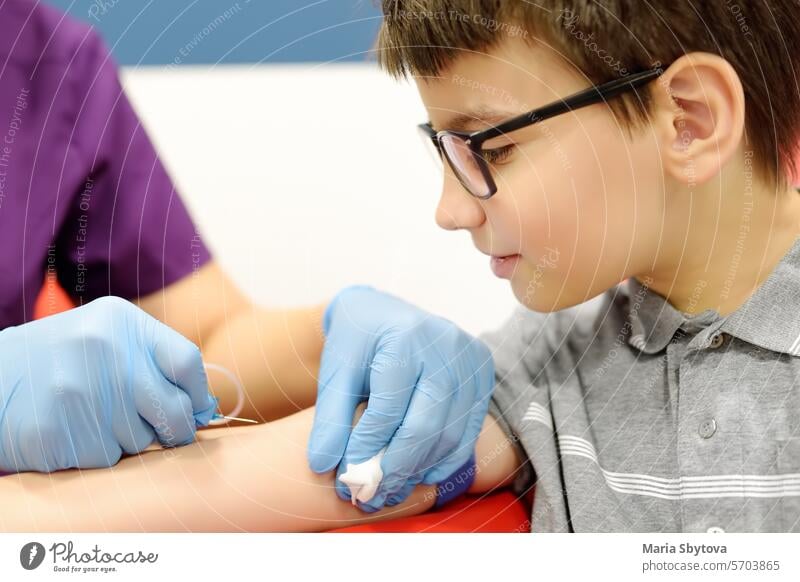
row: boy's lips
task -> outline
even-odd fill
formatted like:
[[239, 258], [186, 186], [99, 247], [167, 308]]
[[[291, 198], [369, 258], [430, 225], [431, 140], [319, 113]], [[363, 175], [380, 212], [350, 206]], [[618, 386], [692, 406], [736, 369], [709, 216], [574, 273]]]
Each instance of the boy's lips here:
[[492, 270], [497, 277], [509, 279], [521, 258], [520, 254], [516, 253], [505, 255], [494, 254], [484, 251], [480, 246], [476, 245], [478, 251], [490, 257], [490, 266]]
[[516, 268], [521, 257], [518, 253], [513, 255], [499, 256], [491, 255], [490, 264], [491, 268], [495, 275], [500, 278], [509, 279]]

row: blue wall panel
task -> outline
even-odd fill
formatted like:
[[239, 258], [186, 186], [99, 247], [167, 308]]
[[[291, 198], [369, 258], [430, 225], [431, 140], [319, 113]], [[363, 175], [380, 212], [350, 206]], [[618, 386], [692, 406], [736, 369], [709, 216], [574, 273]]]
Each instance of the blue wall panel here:
[[334, 60], [361, 61], [373, 58], [368, 53], [373, 43], [380, 20], [380, 12], [373, 0], [181, 0], [46, 0], [51, 4], [95, 26], [113, 49], [116, 59], [123, 64], [187, 64], [328, 61]]

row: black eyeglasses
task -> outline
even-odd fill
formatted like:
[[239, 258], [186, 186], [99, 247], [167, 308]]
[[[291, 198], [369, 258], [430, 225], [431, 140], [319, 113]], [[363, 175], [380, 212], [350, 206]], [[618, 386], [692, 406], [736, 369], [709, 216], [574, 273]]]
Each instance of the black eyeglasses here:
[[514, 117], [492, 127], [471, 133], [445, 130], [436, 133], [429, 122], [418, 126], [425, 139], [431, 139], [440, 157], [444, 157], [465, 189], [472, 195], [480, 199], [488, 199], [498, 190], [490, 171], [489, 164], [480, 147], [488, 140], [570, 111], [601, 102], [646, 84], [663, 73], [664, 67], [659, 67], [617, 79], [586, 89], [555, 102]]

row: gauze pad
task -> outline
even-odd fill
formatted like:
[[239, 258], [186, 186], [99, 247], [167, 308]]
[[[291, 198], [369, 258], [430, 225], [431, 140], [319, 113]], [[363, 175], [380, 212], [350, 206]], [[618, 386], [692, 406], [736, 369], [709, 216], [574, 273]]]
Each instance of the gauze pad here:
[[380, 464], [387, 447], [383, 447], [375, 456], [368, 460], [358, 464], [348, 463], [346, 472], [340, 475], [339, 479], [349, 487], [351, 495], [351, 501], [353, 505], [357, 505], [356, 500], [366, 504], [375, 494], [383, 477], [383, 473]]

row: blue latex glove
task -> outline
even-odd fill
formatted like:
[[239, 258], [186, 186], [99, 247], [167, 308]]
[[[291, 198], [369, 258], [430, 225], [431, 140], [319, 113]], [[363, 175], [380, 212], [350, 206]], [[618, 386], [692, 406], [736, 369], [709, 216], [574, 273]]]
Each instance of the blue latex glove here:
[[[322, 321], [326, 338], [322, 354], [315, 417], [308, 448], [310, 469], [319, 473], [330, 471], [338, 464], [336, 489], [340, 499], [350, 500], [349, 488], [338, 479], [349, 463], [360, 463], [375, 456], [381, 448], [389, 444], [381, 463], [384, 476], [374, 497], [367, 503], [358, 502], [359, 507], [369, 512], [402, 502], [420, 482], [434, 484], [445, 480], [469, 459], [486, 415], [495, 380], [493, 360], [487, 347], [449, 321], [432, 315], [397, 298], [366, 286], [355, 286], [341, 290], [327, 308]], [[357, 404], [368, 399], [366, 410], [353, 429], [352, 424]]]
[[188, 444], [194, 440], [196, 427], [207, 425], [216, 409], [217, 399], [210, 395], [200, 351], [195, 344], [126, 300], [116, 297], [103, 297], [77, 308], [25, 324], [4, 329], [0, 334], [0, 472], [35, 471], [46, 472], [75, 467], [88, 468], [107, 467], [116, 464], [123, 453], [138, 453], [157, 440], [166, 447]]

